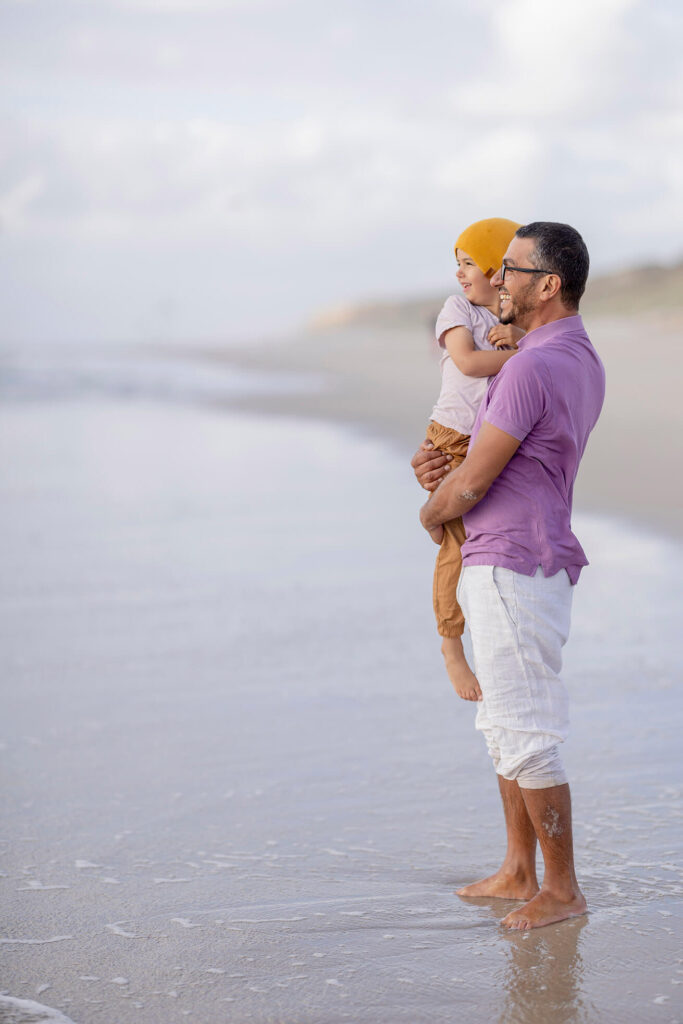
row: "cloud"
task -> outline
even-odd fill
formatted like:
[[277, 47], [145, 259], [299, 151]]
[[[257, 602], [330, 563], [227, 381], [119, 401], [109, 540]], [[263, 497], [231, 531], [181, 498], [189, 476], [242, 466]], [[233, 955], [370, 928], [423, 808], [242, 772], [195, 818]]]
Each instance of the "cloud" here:
[[[462, 204], [480, 203], [482, 198], [485, 204], [514, 203], [515, 199], [522, 205], [533, 196], [546, 169], [542, 141], [533, 130], [500, 127], [479, 136], [465, 134], [456, 154], [438, 164], [434, 177], [439, 186]], [[514, 219], [514, 211], [508, 215]]]
[[533, 131], [502, 129], [476, 136], [454, 122], [448, 126], [449, 146], [434, 150], [435, 124], [413, 116], [387, 116], [385, 111], [368, 109], [364, 114], [350, 112], [331, 122], [311, 114], [272, 123], [266, 133], [259, 124], [235, 125], [212, 117], [148, 122], [123, 118], [71, 119], [52, 124], [34, 123], [23, 135], [24, 155], [13, 171], [23, 181], [31, 168], [40, 167], [41, 191], [8, 226], [24, 235], [57, 232], [97, 239], [136, 238], [141, 231], [159, 239], [229, 238], [236, 244], [301, 245], [321, 244], [333, 236], [340, 245], [358, 243], [370, 234], [423, 223], [437, 224], [469, 209], [519, 207], [532, 196], [544, 171], [541, 142]]
[[92, 5], [54, 0], [44, 23], [16, 4], [3, 40], [3, 147], [0, 157], [0, 200], [5, 241], [26, 253], [26, 273], [53, 273], [40, 257], [57, 239], [60, 251], [78, 253], [72, 279], [79, 280], [85, 255], [106, 261], [116, 251], [118, 278], [128, 275], [132, 305], [138, 253], [144, 249], [150, 276], [146, 289], [166, 287], [159, 269], [174, 254], [204, 319], [213, 300], [204, 288], [209, 265], [229, 265], [233, 315], [264, 267], [277, 271], [286, 308], [318, 305], [320, 295], [349, 295], [423, 286], [448, 274], [452, 233], [464, 222], [491, 215], [571, 220], [587, 233], [596, 265], [620, 261], [633, 250], [634, 230], [645, 248], [677, 254], [681, 228], [683, 127], [677, 108], [676, 35], [681, 15], [668, 3], [625, 0], [577, 0], [572, 6], [513, 0], [475, 8], [432, 0], [416, 19], [407, 9], [352, 1], [332, 17], [310, 0], [240, 6], [172, 0]]
[[45, 189], [45, 181], [42, 174], [33, 172], [26, 175], [20, 179], [4, 192], [0, 194], [0, 231], [19, 231], [25, 224], [32, 203], [42, 195]]
[[269, 7], [284, 6], [286, 0], [105, 0], [106, 5], [120, 9], [126, 9], [163, 14], [168, 13], [182, 13], [195, 14], [205, 12], [221, 12], [258, 7]]
[[478, 115], [513, 117], [517, 119], [570, 117], [584, 116], [596, 102], [601, 105], [618, 95], [618, 84], [627, 41], [624, 22], [626, 16], [636, 5], [636, 0], [575, 0], [570, 4], [549, 4], [543, 0], [509, 0], [492, 8], [491, 25], [494, 45], [490, 59], [480, 77], [469, 84], [464, 93], [454, 93], [454, 101]]

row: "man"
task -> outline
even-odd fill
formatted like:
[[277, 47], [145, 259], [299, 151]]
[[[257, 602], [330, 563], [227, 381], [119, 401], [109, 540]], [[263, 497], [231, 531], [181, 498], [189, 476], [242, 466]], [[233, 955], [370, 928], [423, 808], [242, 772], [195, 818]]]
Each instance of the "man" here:
[[[567, 695], [559, 676], [562, 647], [568, 636], [572, 589], [587, 558], [570, 528], [573, 485], [589, 434], [598, 419], [604, 396], [604, 371], [577, 312], [588, 274], [589, 256], [581, 235], [568, 225], [540, 221], [520, 228], [507, 249], [501, 270], [491, 279], [501, 298], [501, 322], [514, 324], [527, 331], [516, 354], [492, 381], [478, 414], [466, 460], [445, 475], [445, 457], [423, 445], [412, 461], [419, 482], [433, 493], [420, 512], [421, 523], [439, 544], [445, 522], [463, 514], [467, 536], [458, 596], [471, 632], [476, 675], [482, 692], [475, 726], [483, 732], [497, 773], [506, 822], [507, 851], [501, 868], [493, 876], [459, 889], [460, 896], [523, 899], [526, 903], [503, 918], [507, 927], [524, 929], [542, 926], [585, 913], [587, 908], [574, 871], [570, 792], [557, 747], [568, 735]], [[539, 841], [546, 872], [539, 891], [535, 867], [536, 842]]]

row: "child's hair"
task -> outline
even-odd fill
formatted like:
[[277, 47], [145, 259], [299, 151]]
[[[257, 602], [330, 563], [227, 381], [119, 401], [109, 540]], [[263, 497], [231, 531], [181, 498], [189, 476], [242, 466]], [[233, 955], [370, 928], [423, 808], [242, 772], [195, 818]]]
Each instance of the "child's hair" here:
[[501, 267], [503, 258], [510, 242], [521, 225], [513, 221], [501, 218], [490, 218], [475, 222], [462, 232], [455, 244], [456, 255], [458, 249], [462, 249], [473, 259], [480, 270], [490, 279], [497, 270]]

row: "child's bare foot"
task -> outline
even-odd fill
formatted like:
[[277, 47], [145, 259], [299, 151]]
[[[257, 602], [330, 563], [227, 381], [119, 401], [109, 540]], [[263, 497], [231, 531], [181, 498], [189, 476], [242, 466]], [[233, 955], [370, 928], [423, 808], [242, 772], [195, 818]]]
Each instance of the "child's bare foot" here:
[[471, 670], [465, 658], [461, 637], [444, 637], [441, 648], [450, 680], [458, 696], [465, 700], [476, 701], [481, 700], [482, 694], [477, 679]]

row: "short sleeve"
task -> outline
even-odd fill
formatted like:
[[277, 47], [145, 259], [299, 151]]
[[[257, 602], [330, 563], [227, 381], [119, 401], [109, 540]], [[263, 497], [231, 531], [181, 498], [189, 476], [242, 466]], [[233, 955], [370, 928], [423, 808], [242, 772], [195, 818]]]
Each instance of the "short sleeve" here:
[[455, 327], [463, 326], [472, 331], [473, 327], [471, 308], [469, 301], [463, 296], [452, 295], [448, 297], [436, 321], [435, 334], [439, 344], [443, 345], [442, 339], [445, 332]]
[[521, 442], [542, 418], [549, 406], [550, 393], [545, 368], [531, 353], [518, 353], [507, 362], [490, 386], [487, 405], [483, 420], [511, 435]]

